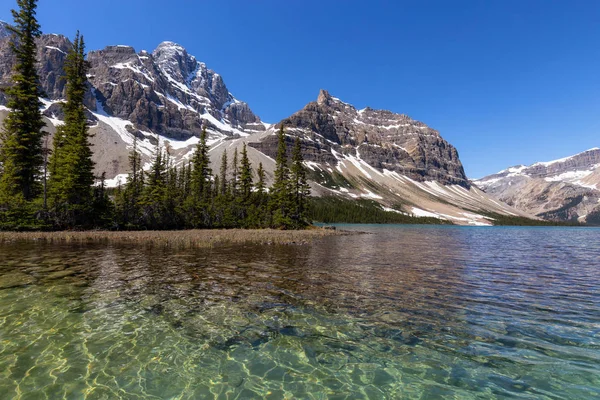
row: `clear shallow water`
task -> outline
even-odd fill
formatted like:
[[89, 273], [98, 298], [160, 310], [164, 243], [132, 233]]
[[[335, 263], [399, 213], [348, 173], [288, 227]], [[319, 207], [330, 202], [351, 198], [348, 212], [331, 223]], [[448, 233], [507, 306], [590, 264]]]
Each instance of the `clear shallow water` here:
[[36, 244], [11, 244], [0, 247], [0, 399], [192, 399], [215, 398], [412, 399], [449, 398], [591, 399], [600, 397], [600, 230], [560, 228], [490, 228], [371, 226], [351, 227], [374, 234], [328, 238], [308, 246], [246, 246], [201, 250], [176, 250], [110, 246], [63, 246]]

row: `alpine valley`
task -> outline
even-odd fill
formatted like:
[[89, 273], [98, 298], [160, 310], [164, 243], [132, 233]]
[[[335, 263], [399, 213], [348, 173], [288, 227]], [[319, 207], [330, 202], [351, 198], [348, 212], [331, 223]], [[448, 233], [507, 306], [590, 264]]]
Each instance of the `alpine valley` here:
[[[255, 167], [262, 161], [268, 180], [272, 179], [277, 143], [276, 133], [282, 124], [290, 144], [296, 136], [301, 138], [303, 155], [310, 174], [312, 195], [375, 200], [385, 210], [435, 218], [463, 225], [491, 225], [496, 215], [572, 219], [576, 214], [562, 214], [559, 196], [548, 205], [538, 196], [539, 206], [525, 205], [512, 194], [503, 195], [486, 183], [488, 178], [472, 183], [466, 176], [456, 149], [440, 136], [439, 132], [405, 115], [367, 108], [359, 110], [322, 90], [313, 102], [276, 124], [266, 123], [253, 113], [249, 105], [233, 96], [221, 76], [191, 55], [180, 45], [164, 41], [152, 52], [135, 50], [128, 46], [109, 46], [102, 50], [89, 52], [89, 89], [86, 101], [97, 174], [106, 173], [108, 185], [114, 187], [125, 182], [128, 172], [128, 157], [135, 136], [144, 161], [147, 165], [158, 144], [168, 146], [172, 159], [179, 164], [187, 163], [194, 151], [203, 127], [208, 129], [212, 170], [218, 170], [223, 151], [232, 152], [247, 142], [249, 159]], [[65, 97], [64, 64], [70, 41], [62, 35], [48, 34], [38, 39], [38, 71], [45, 96], [43, 100], [48, 133], [52, 134], [63, 118], [61, 102]], [[8, 86], [14, 61], [8, 46], [8, 34], [5, 23], [0, 23], [0, 86]], [[569, 182], [568, 197], [587, 196], [582, 211], [592, 212], [592, 203], [598, 199], [598, 191]], [[0, 93], [0, 122], [7, 116], [6, 100]], [[543, 168], [555, 177], [567, 171]], [[552, 185], [544, 175], [535, 181]], [[600, 163], [600, 150], [594, 153], [595, 163]], [[577, 217], [584, 215], [578, 208]]]

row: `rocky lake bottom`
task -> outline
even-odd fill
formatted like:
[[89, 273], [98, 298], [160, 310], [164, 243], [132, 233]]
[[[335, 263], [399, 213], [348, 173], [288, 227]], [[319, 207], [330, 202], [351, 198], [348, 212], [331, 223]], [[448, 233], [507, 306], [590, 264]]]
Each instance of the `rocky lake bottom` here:
[[0, 245], [0, 399], [401, 399], [459, 398], [464, 399], [594, 399], [600, 395], [600, 228], [477, 228], [446, 226], [386, 226], [356, 225], [342, 229], [368, 231], [370, 235], [324, 236], [306, 245], [225, 244], [208, 248], [167, 248], [126, 243], [85, 243], [5, 242]]

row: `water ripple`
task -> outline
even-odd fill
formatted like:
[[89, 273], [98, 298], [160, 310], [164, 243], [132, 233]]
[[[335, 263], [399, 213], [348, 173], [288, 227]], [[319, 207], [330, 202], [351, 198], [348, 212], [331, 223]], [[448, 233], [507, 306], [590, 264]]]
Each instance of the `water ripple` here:
[[242, 246], [200, 250], [153, 250], [104, 245], [70, 246], [35, 244], [3, 244], [0, 266], [0, 399], [46, 398], [51, 399], [189, 399], [308, 398], [319, 399], [458, 398], [583, 399], [600, 397], [600, 229], [541, 228], [359, 227], [375, 234], [326, 238], [310, 246]]

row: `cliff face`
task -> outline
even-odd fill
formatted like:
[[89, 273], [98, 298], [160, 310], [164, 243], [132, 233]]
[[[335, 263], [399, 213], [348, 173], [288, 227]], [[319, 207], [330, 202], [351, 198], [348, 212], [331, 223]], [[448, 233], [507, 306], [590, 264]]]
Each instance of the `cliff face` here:
[[[434, 180], [444, 184], [457, 184], [469, 189], [470, 185], [458, 156], [457, 150], [440, 136], [438, 132], [424, 124], [405, 115], [393, 113], [389, 111], [367, 108], [360, 110], [332, 96], [322, 89], [316, 102], [312, 102], [288, 118], [283, 120], [272, 129], [277, 130], [282, 124], [289, 135], [299, 136], [302, 140], [307, 160], [335, 166], [346, 157], [354, 157], [364, 161], [376, 169], [392, 171], [419, 181]], [[272, 157], [277, 153], [276, 137], [270, 137], [254, 146]]]
[[600, 149], [595, 148], [572, 156], [557, 160], [546, 162], [539, 162], [529, 166], [522, 165], [509, 168], [498, 173], [472, 181], [487, 193], [516, 208], [546, 219], [562, 221], [576, 221], [585, 222], [589, 216], [600, 214], [600, 189]]

